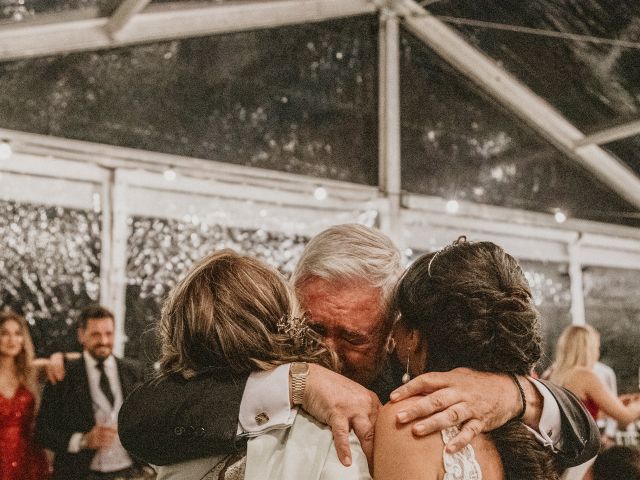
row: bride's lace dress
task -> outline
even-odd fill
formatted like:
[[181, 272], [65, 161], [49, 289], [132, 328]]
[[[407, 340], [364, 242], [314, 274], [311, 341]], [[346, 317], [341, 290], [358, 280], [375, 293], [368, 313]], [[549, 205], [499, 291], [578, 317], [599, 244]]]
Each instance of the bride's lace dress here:
[[245, 475], [246, 459], [246, 451], [239, 453], [224, 456], [220, 460], [201, 480], [243, 480]]
[[[474, 450], [471, 445], [467, 445], [460, 451], [454, 454], [446, 453], [443, 448], [443, 457], [445, 473], [444, 480], [482, 480], [482, 475], [480, 467], [476, 459]], [[456, 436], [460, 431], [458, 427], [451, 427], [440, 431], [445, 445]]]
[[[482, 480], [482, 475], [480, 467], [476, 459], [474, 450], [471, 445], [467, 445], [460, 452], [453, 454], [446, 453], [443, 449], [443, 456], [445, 473], [444, 480]], [[223, 456], [218, 463], [201, 479], [203, 480], [243, 480], [245, 471], [246, 461], [246, 452]], [[453, 427], [440, 431], [445, 444], [455, 437], [460, 431], [458, 427]]]

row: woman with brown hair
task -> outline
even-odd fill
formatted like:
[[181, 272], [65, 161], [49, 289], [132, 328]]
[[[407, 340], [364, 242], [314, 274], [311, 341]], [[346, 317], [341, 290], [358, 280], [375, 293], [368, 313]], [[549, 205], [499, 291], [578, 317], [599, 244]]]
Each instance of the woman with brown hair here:
[[625, 425], [640, 418], [640, 401], [634, 401], [626, 405], [604, 385], [593, 369], [600, 356], [600, 335], [594, 328], [588, 325], [572, 325], [565, 329], [557, 342], [555, 360], [550, 369], [550, 380], [572, 391], [583, 403], [595, 419], [601, 410], [620, 424]]
[[[225, 249], [202, 259], [171, 292], [163, 307], [160, 325], [161, 349], [160, 376], [175, 375], [188, 379], [206, 372], [222, 376], [239, 377], [253, 371], [268, 370], [287, 363], [299, 366], [301, 362], [312, 362], [335, 369], [335, 356], [320, 344], [315, 335], [307, 326], [290, 287], [276, 270], [255, 259]], [[174, 479], [189, 480], [221, 479], [226, 480], [288, 479], [301, 478], [323, 480], [343, 479], [350, 480], [370, 479], [365, 456], [356, 438], [352, 435], [352, 466], [346, 469], [337, 459], [330, 428], [317, 422], [302, 411], [298, 411], [290, 429], [273, 430], [248, 440], [246, 448], [230, 455], [218, 455], [158, 468], [158, 480]]]
[[37, 381], [37, 365], [34, 359], [34, 349], [26, 322], [22, 316], [10, 311], [0, 312], [0, 480], [43, 480], [49, 476], [49, 467], [43, 450], [34, 443], [33, 432], [38, 392]]
[[[508, 375], [519, 385], [516, 375], [527, 375], [541, 356], [541, 341], [538, 322], [538, 314], [533, 305], [531, 292], [523, 273], [515, 259], [491, 242], [469, 243], [462, 238], [442, 250], [419, 258], [405, 273], [396, 287], [390, 313], [398, 317], [393, 336], [398, 357], [407, 367], [406, 377], [428, 372], [446, 371], [461, 367]], [[445, 449], [446, 443], [460, 432], [456, 427], [419, 438], [412, 435], [412, 424], [397, 425], [396, 416], [417, 401], [415, 397], [384, 406], [377, 420], [374, 456], [375, 480], [417, 480], [479, 480], [483, 478], [494, 480], [551, 480], [559, 478], [550, 451], [541, 445], [520, 420], [516, 419], [489, 433], [480, 434], [460, 452], [452, 454]], [[522, 415], [526, 406], [523, 396]]]

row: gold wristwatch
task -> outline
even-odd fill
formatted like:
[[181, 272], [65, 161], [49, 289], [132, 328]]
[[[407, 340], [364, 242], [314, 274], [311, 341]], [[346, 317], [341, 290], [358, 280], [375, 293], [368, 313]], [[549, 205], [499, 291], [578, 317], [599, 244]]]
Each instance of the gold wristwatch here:
[[305, 362], [293, 362], [290, 366], [290, 382], [291, 400], [293, 405], [300, 405], [303, 403], [305, 387], [306, 387], [306, 382], [309, 371], [309, 365]]

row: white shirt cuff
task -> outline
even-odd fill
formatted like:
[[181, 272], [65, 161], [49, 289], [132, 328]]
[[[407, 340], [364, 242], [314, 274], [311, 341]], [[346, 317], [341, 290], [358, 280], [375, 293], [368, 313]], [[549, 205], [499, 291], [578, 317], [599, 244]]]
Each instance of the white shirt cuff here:
[[255, 436], [275, 428], [286, 428], [292, 425], [298, 410], [291, 406], [289, 396], [289, 364], [284, 364], [272, 370], [251, 373], [246, 384], [241, 402], [239, 416], [238, 435]]
[[560, 449], [561, 431], [561, 416], [559, 407], [556, 400], [546, 386], [532, 378], [528, 377], [543, 397], [543, 406], [539, 426], [539, 431], [527, 427], [544, 446], [551, 447], [554, 451]]
[[69, 441], [67, 452], [70, 453], [75, 453], [73, 454], [80, 452], [81, 448], [81, 444], [82, 438], [84, 434], [80, 432], [77, 432], [72, 434]]

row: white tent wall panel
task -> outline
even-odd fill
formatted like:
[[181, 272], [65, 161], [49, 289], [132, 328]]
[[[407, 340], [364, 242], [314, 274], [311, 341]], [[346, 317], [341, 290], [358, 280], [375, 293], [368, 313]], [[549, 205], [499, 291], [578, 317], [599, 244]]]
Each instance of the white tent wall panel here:
[[0, 170], [0, 199], [10, 201], [38, 204], [50, 206], [58, 206], [75, 209], [93, 210], [95, 205], [100, 203], [99, 199], [101, 190], [99, 185], [71, 180], [53, 178], [28, 174], [18, 174]]
[[[395, 234], [403, 244], [416, 250], [432, 250], [449, 243], [463, 233], [473, 240], [490, 240], [501, 245], [516, 257], [526, 260], [568, 263], [572, 285], [572, 313], [574, 323], [584, 323], [584, 303], [580, 274], [584, 265], [605, 266], [640, 270], [640, 230], [632, 228], [574, 220], [558, 226], [549, 215], [461, 202], [459, 215], [446, 214], [444, 200], [405, 194], [401, 211], [394, 213], [392, 196], [379, 195], [377, 188], [274, 172], [261, 177], [248, 167], [247, 183], [242, 183], [242, 167], [231, 165], [232, 175], [225, 175], [223, 165], [217, 165], [215, 170], [200, 170], [195, 163], [177, 169], [180, 173], [174, 181], [167, 181], [161, 173], [168, 165], [160, 162], [151, 172], [147, 161], [119, 159], [130, 168], [113, 169], [93, 164], [96, 156], [83, 152], [84, 161], [74, 161], [18, 152], [0, 164], [0, 199], [88, 209], [101, 208], [102, 219], [101, 301], [115, 310], [117, 319], [117, 353], [122, 354], [126, 340], [124, 320], [129, 219], [134, 216], [197, 220], [221, 225], [251, 229], [263, 229], [310, 236], [333, 224], [358, 221], [371, 225], [390, 226], [392, 214], [401, 226]], [[328, 199], [321, 203], [313, 197], [313, 187], [323, 185], [328, 191]], [[144, 152], [150, 159], [153, 152]]]
[[581, 245], [578, 252], [577, 257], [581, 265], [586, 266], [591, 266], [608, 267], [625, 269], [640, 270], [640, 250], [620, 250], [614, 247], [610, 248], [599, 246]]
[[52, 155], [50, 150], [48, 155], [36, 155], [20, 152], [16, 152], [6, 159], [0, 159], [0, 171], [37, 175], [42, 177], [59, 178], [70, 180], [76, 180], [100, 183], [109, 180], [109, 171], [96, 165], [86, 162], [68, 161], [64, 159], [57, 158]]
[[407, 212], [405, 216], [404, 233], [409, 248], [421, 251], [431, 251], [449, 244], [461, 235], [466, 235], [469, 241], [490, 241], [498, 244], [515, 257], [524, 260], [530, 260], [556, 262], [569, 262], [568, 243], [557, 240], [548, 240], [513, 234], [506, 234], [500, 231], [491, 230], [491, 224], [487, 224], [485, 228], [480, 228], [477, 220], [472, 222], [464, 217], [457, 217], [446, 223], [442, 222], [442, 217], [418, 212]]
[[[139, 170], [130, 170], [118, 169], [116, 175], [116, 182], [121, 182], [131, 186], [164, 192], [176, 192], [209, 198], [214, 197], [247, 201], [254, 201], [260, 203], [301, 208], [343, 211], [373, 207], [377, 197], [377, 188], [359, 189], [351, 193], [346, 189], [324, 184], [323, 179], [315, 179], [315, 183], [306, 185], [302, 183], [289, 181], [284, 177], [280, 182], [270, 181], [267, 186], [260, 182], [244, 182], [236, 180], [231, 181], [215, 178], [198, 178], [197, 171], [189, 176], [179, 175], [173, 180], [169, 181], [161, 174]], [[323, 187], [327, 194], [327, 199], [319, 200], [314, 197], [316, 187]]]
[[[329, 201], [341, 206], [343, 202], [368, 202], [379, 197], [377, 187], [339, 181], [196, 158], [115, 146], [29, 133], [0, 128], [0, 140], [8, 140], [17, 153], [10, 159], [0, 163], [0, 168], [12, 171], [17, 167], [21, 171], [45, 172], [56, 171], [45, 175], [101, 181], [117, 170], [122, 179], [130, 184], [167, 189], [167, 182], [157, 174], [171, 168], [178, 174], [173, 189], [192, 192], [199, 191], [209, 195], [213, 182], [221, 188], [228, 188], [227, 196], [239, 195], [244, 199], [248, 194], [246, 188], [259, 187], [266, 198], [273, 198], [273, 191], [302, 193], [295, 201], [312, 202], [311, 197], [316, 187], [323, 186], [329, 194]], [[197, 180], [204, 180], [210, 183], [198, 184]], [[47, 163], [55, 158], [56, 164]], [[24, 166], [25, 159], [31, 162]], [[282, 202], [281, 196], [276, 201]]]
[[141, 187], [128, 187], [126, 198], [129, 216], [136, 216], [170, 218], [188, 222], [256, 229], [275, 230], [290, 234], [313, 235], [333, 224], [355, 222], [364, 217], [365, 213], [373, 210], [372, 204], [352, 209], [327, 209], [320, 206], [315, 209], [310, 206], [288, 206], [247, 198], [227, 198], [216, 195], [216, 190], [212, 189], [210, 195], [195, 193], [178, 192], [173, 190], [159, 190]]

